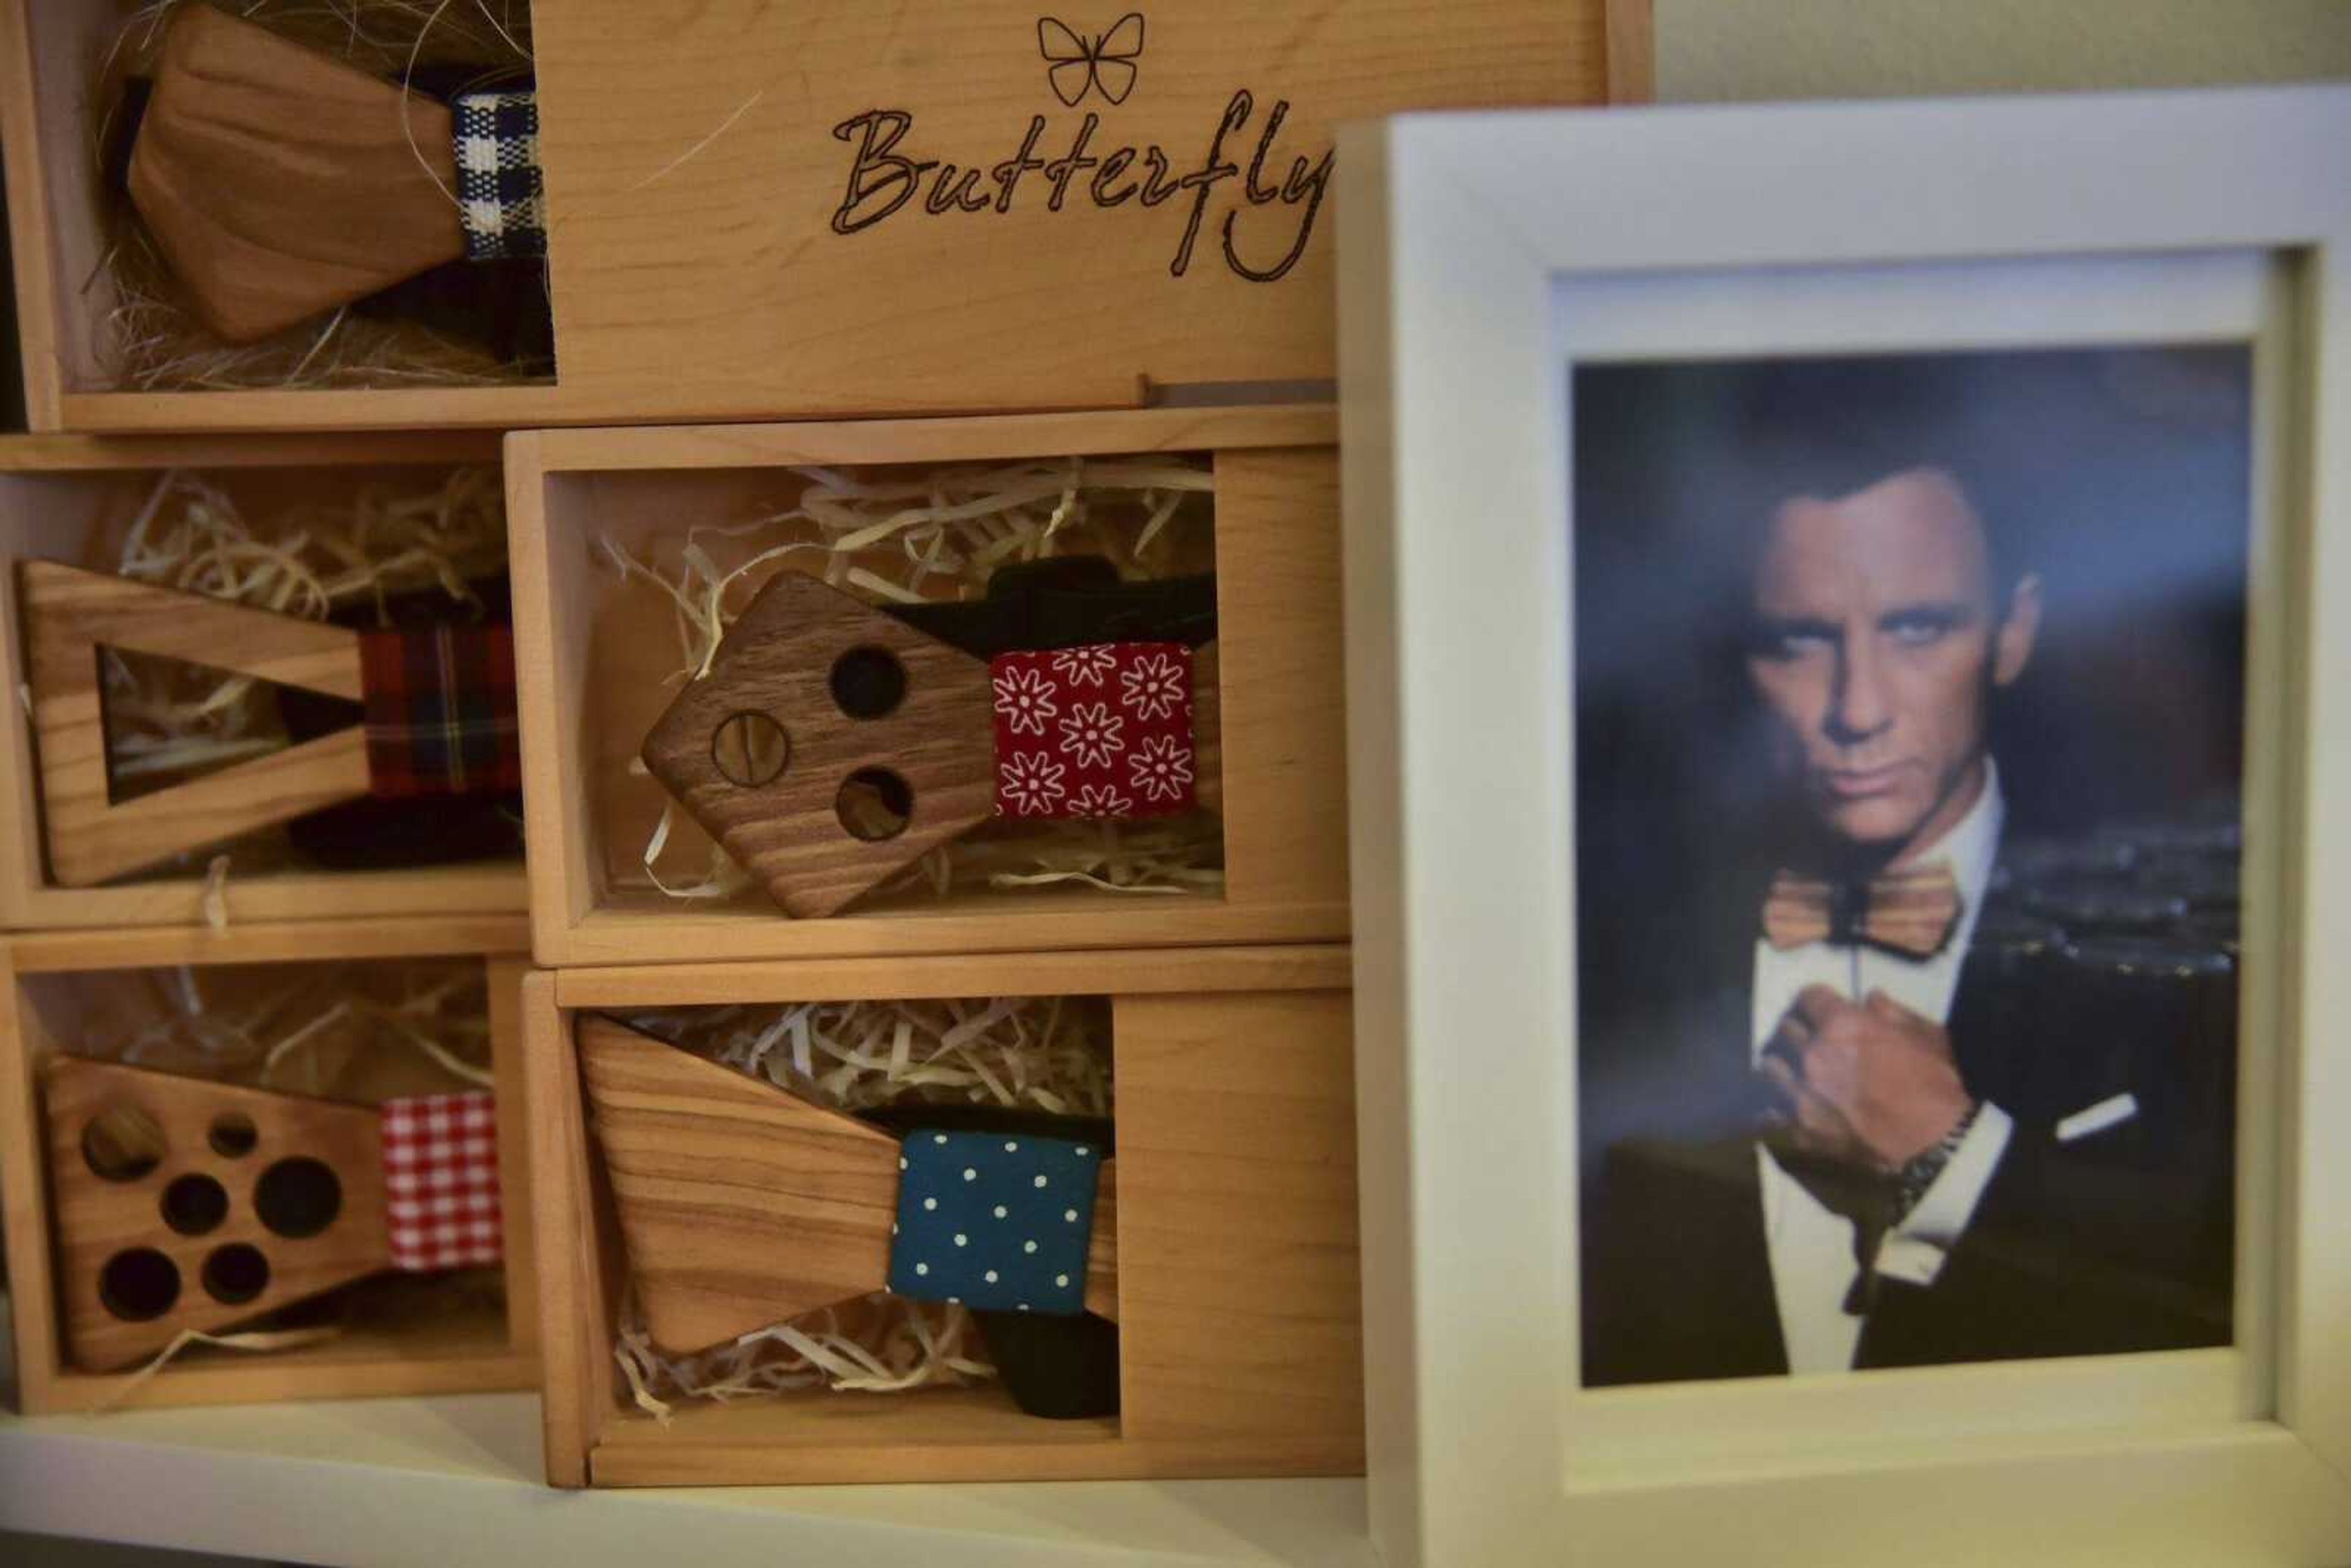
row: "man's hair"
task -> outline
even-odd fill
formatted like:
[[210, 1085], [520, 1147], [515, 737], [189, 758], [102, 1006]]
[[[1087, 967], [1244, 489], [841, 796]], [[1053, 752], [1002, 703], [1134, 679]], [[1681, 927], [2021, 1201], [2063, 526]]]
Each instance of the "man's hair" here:
[[1954, 480], [1984, 528], [1996, 613], [2004, 613], [2015, 583], [2035, 567], [2036, 551], [2029, 531], [2036, 472], [2056, 457], [2057, 433], [2032, 416], [2032, 398], [2014, 396], [2018, 356], [1864, 357], [1754, 365], [1724, 386], [1728, 495], [1749, 526], [1741, 530], [1750, 551], [1761, 549], [1770, 518], [1782, 503], [1802, 497], [1835, 500], [1902, 472], [1938, 469]]

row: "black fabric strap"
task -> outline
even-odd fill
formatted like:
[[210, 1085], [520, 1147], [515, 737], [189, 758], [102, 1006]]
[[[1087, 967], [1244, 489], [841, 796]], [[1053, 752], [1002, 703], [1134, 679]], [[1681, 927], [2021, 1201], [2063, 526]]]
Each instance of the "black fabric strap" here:
[[1168, 641], [1197, 647], [1217, 636], [1216, 580], [1212, 573], [1137, 581], [1123, 580], [1111, 561], [1096, 556], [1072, 556], [1004, 566], [989, 578], [986, 597], [973, 601], [881, 607], [911, 626], [981, 658], [1015, 651], [1040, 651], [1120, 641]]

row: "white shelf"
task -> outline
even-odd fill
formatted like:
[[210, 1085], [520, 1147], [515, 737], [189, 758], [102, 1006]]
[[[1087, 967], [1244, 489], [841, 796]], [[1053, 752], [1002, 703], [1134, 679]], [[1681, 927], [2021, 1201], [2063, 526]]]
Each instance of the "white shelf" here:
[[0, 1528], [330, 1565], [549, 1562], [566, 1568], [655, 1568], [666, 1560], [705, 1568], [782, 1564], [1047, 1567], [1081, 1563], [1372, 1568], [1361, 1480], [1035, 1483], [984, 1485], [555, 1491], [541, 1484], [538, 1400], [528, 1394], [185, 1409], [27, 1419], [0, 1414]]

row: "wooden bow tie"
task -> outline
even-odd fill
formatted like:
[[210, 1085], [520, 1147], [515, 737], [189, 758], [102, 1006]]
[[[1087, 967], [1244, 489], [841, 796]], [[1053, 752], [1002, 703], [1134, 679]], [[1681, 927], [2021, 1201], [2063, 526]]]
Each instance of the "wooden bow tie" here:
[[[893, 1228], [901, 1222], [901, 1179], [926, 1180], [910, 1163], [940, 1137], [971, 1137], [917, 1127], [904, 1141], [854, 1116], [817, 1105], [602, 1017], [585, 1016], [577, 1026], [581, 1071], [639, 1299], [653, 1342], [671, 1351], [694, 1351], [880, 1291], [941, 1300], [967, 1292], [929, 1280], [946, 1280], [958, 1247], [1008, 1290], [1035, 1275], [1040, 1257], [1059, 1260], [1042, 1285], [1057, 1301], [1008, 1294], [999, 1304], [977, 1287], [967, 1302], [986, 1310], [1079, 1312], [1116, 1319], [1115, 1161], [1095, 1158], [1090, 1190], [1080, 1201], [1025, 1167], [980, 1173], [965, 1181], [960, 1158], [948, 1168], [946, 1187], [913, 1200], [916, 1213], [922, 1201], [958, 1203], [978, 1216], [960, 1230], [949, 1228], [944, 1257], [895, 1257]], [[1050, 1195], [1040, 1208], [1029, 1195]]]
[[1869, 945], [1920, 959], [1934, 955], [1949, 940], [1963, 910], [1954, 874], [1946, 862], [1925, 866], [1894, 868], [1859, 883], [1809, 878], [1786, 870], [1776, 873], [1762, 912], [1764, 936], [1774, 948], [1784, 950], [1821, 941], [1838, 946]]
[[85, 1371], [116, 1370], [165, 1348], [183, 1331], [211, 1332], [257, 1317], [385, 1270], [419, 1272], [498, 1262], [502, 1247], [494, 1106], [487, 1092], [430, 1095], [361, 1106], [60, 1057], [44, 1071], [48, 1159], [69, 1357]]
[[132, 148], [128, 183], [131, 199], [205, 327], [230, 343], [252, 340], [370, 295], [446, 262], [545, 253], [535, 96], [528, 91], [465, 93], [451, 109], [202, 4], [186, 5], [172, 23]]
[[972, 1131], [967, 1108], [908, 1106], [895, 1112], [903, 1137], [858, 1117], [824, 1108], [602, 1017], [582, 1017], [576, 1030], [582, 1076], [637, 1298], [653, 1341], [666, 1350], [688, 1353], [882, 1291], [972, 1309], [1016, 1402], [1034, 1415], [1097, 1415], [1116, 1407], [1117, 1237], [1114, 1161], [1083, 1118], [1029, 1118], [1018, 1131]]
[[[769, 580], [729, 632], [705, 677], [689, 684], [648, 736], [641, 753], [650, 773], [793, 916], [829, 916], [931, 849], [998, 818], [1134, 818], [1220, 806], [1217, 645], [1157, 639], [977, 654], [934, 632], [940, 613], [986, 606], [875, 607], [806, 575], [783, 570]], [[879, 801], [880, 814], [861, 813], [860, 801]]]
[[[18, 595], [26, 623], [27, 673], [51, 874], [63, 885], [86, 885], [141, 869], [176, 854], [347, 800], [505, 793], [520, 788], [510, 626], [499, 623], [403, 627], [364, 632], [42, 560], [18, 563]], [[118, 800], [109, 761], [99, 648], [175, 659], [360, 704], [364, 723], [216, 769], [170, 788]]]

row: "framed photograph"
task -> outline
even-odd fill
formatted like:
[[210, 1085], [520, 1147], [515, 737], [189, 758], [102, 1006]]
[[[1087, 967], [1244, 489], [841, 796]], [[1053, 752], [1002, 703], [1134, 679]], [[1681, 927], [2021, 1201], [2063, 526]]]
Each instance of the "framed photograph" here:
[[2329, 958], [2350, 926], [2351, 717], [2351, 456], [2350, 90], [2316, 88], [2008, 101], [1403, 118], [1357, 131], [1341, 217], [1353, 869], [1373, 1530], [1388, 1562], [2252, 1562], [2320, 1565], [2351, 1561], [2351, 1231], [2328, 1198], [2351, 1178], [2351, 975]]

